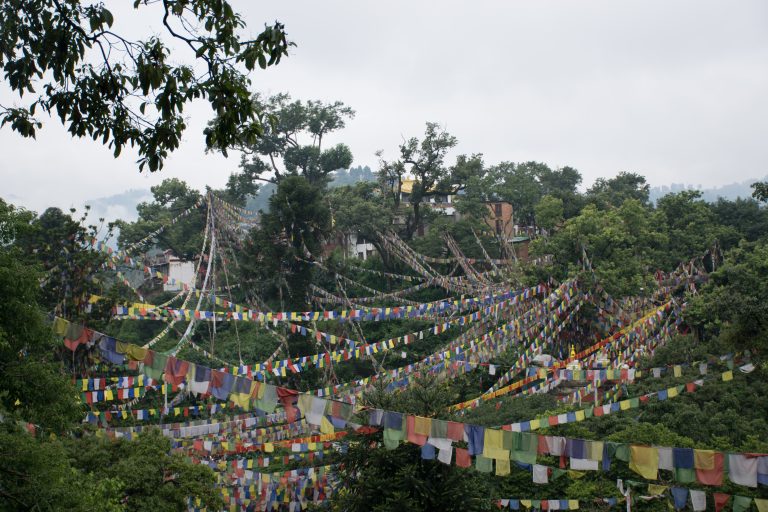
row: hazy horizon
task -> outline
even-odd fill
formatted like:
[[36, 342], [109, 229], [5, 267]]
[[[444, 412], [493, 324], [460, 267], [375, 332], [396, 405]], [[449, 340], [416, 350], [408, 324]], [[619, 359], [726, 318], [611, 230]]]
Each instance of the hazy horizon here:
[[[277, 68], [252, 73], [253, 91], [268, 94], [286, 92], [301, 100], [343, 101], [357, 111], [357, 117], [327, 141], [348, 143], [354, 155], [354, 164], [377, 169], [376, 149], [383, 149], [386, 157], [393, 157], [402, 138], [422, 135], [426, 121], [438, 122], [459, 139], [457, 153], [483, 153], [487, 166], [503, 161], [541, 161], [553, 167], [569, 165], [583, 173], [585, 186], [623, 171], [642, 173], [652, 186], [689, 183], [711, 188], [768, 175], [768, 96], [768, 4], [755, 0], [733, 3], [687, 0], [671, 3], [658, 0], [615, 3], [607, 0], [537, 3], [391, 2], [369, 6], [330, 0], [321, 4], [305, 1], [264, 5], [234, 2], [252, 32], [277, 18], [297, 46]], [[47, 120], [36, 140], [22, 138], [6, 127], [0, 130], [2, 198], [37, 211], [49, 205], [67, 208], [134, 189], [143, 191], [167, 178], [178, 177], [196, 188], [223, 186], [229, 174], [238, 169], [239, 155], [205, 154], [202, 131], [211, 114], [199, 103], [186, 110], [190, 119], [180, 148], [167, 161], [163, 172], [139, 174], [131, 151], [115, 161], [109, 149], [89, 139], [74, 139], [54, 120]], [[143, 9], [138, 15], [129, 7], [114, 5], [116, 26], [143, 38], [162, 31], [160, 18]], [[0, 104], [18, 103], [5, 86], [0, 87]]]

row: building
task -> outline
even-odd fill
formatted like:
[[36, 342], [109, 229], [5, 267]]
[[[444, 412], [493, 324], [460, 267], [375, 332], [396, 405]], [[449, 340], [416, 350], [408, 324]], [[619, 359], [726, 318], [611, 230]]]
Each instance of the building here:
[[178, 291], [182, 290], [185, 284], [190, 287], [195, 287], [195, 267], [194, 262], [181, 260], [173, 255], [168, 262], [168, 282], [163, 285], [164, 291]]
[[145, 257], [149, 266], [154, 268], [169, 278], [163, 284], [163, 291], [181, 291], [185, 285], [194, 287], [196, 282], [195, 269], [195, 262], [183, 260], [174, 255], [171, 250], [160, 251], [156, 249], [148, 252]]
[[357, 258], [362, 260], [366, 260], [376, 253], [375, 246], [363, 236], [356, 233], [346, 234], [338, 232], [322, 244], [321, 254], [322, 258], [326, 258], [335, 250], [341, 250], [345, 258]]
[[346, 237], [346, 244], [347, 254], [351, 257], [356, 257], [362, 260], [366, 260], [374, 254], [376, 250], [373, 244], [360, 234], [351, 234]]
[[[432, 196], [427, 197], [422, 201], [422, 205], [425, 205], [431, 208], [440, 210], [446, 215], [452, 216], [456, 214], [454, 203], [455, 195], [451, 194], [437, 194]], [[401, 181], [400, 194], [400, 204], [410, 204], [413, 187], [416, 181], [413, 179], [405, 179]]]
[[496, 235], [508, 240], [515, 236], [515, 228], [513, 220], [513, 210], [512, 205], [507, 201], [490, 201], [486, 203], [489, 213], [485, 220], [486, 224], [491, 228]]

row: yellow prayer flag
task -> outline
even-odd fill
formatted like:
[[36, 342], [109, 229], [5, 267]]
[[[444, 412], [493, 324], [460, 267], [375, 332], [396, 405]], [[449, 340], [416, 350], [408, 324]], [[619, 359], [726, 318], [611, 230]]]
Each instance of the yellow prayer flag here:
[[503, 431], [486, 428], [484, 434], [484, 439], [483, 456], [499, 460], [504, 459], [509, 459], [509, 450], [503, 449]]
[[672, 398], [678, 396], [678, 391], [677, 387], [673, 387], [668, 389], [667, 388], [668, 398]]
[[592, 460], [603, 461], [604, 444], [602, 441], [587, 441], [587, 458]]
[[417, 434], [429, 436], [431, 429], [431, 418], [427, 418], [418, 416], [414, 416], [414, 432]]
[[664, 494], [668, 488], [667, 486], [654, 484], [648, 484], [648, 494], [651, 496], [656, 496]]
[[630, 447], [630, 461], [629, 468], [639, 474], [644, 478], [650, 480], [656, 480], [658, 476], [658, 468], [659, 460], [658, 449], [654, 447], [638, 446], [634, 445]]
[[729, 371], [723, 373], [722, 376], [722, 380], [725, 381], [729, 381], [733, 380], [733, 372], [729, 370]]
[[331, 422], [323, 415], [321, 419], [321, 423], [320, 427], [322, 435], [323, 434], [334, 434], [335, 430]]
[[496, 459], [496, 476], [505, 476], [510, 474], [510, 459]]
[[539, 419], [535, 419], [530, 421], [530, 426], [531, 430], [536, 430], [540, 428], [540, 421]]
[[532, 505], [532, 500], [526, 499], [524, 499], [519, 501], [525, 508], [530, 508]]
[[576, 421], [584, 421], [585, 419], [585, 412], [584, 410], [580, 410], [575, 412]]
[[711, 450], [704, 450], [694, 449], [694, 467], [697, 469], [707, 470], [711, 470], [715, 469], [715, 451]]
[[680, 377], [682, 374], [682, 369], [680, 365], [675, 365], [673, 368], [673, 375], [676, 377]]
[[274, 444], [270, 442], [271, 443], [265, 443], [264, 446], [264, 452], [266, 453], [270, 453], [274, 452]]
[[622, 400], [620, 403], [620, 408], [622, 411], [624, 410], [628, 410], [632, 407], [631, 406], [630, 400]]
[[569, 508], [569, 510], [578, 510], [579, 508], [579, 501], [577, 500], [568, 500]]

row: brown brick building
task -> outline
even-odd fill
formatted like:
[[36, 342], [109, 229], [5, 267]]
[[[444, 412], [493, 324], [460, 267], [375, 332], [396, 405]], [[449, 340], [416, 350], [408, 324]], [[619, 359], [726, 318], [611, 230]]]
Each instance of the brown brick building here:
[[514, 230], [513, 213], [513, 209], [510, 203], [503, 201], [491, 201], [486, 203], [489, 211], [489, 215], [485, 219], [486, 224], [498, 235], [508, 240], [515, 236]]

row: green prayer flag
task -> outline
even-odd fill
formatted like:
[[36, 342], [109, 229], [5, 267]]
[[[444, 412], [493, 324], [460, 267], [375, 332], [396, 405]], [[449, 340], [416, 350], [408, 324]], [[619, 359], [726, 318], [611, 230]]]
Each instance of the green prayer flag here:
[[738, 496], [734, 496], [733, 507], [733, 512], [746, 512], [750, 508], [752, 501], [751, 497]]
[[395, 450], [399, 445], [401, 440], [403, 440], [405, 435], [405, 430], [400, 430], [400, 431], [393, 429], [385, 428], [383, 434], [383, 439], [385, 447], [389, 450]]
[[492, 472], [493, 468], [493, 459], [485, 457], [481, 455], [476, 455], [476, 470], [484, 473], [488, 473]]
[[447, 421], [434, 419], [431, 421], [430, 436], [436, 438], [447, 438], [447, 433], [448, 425]]
[[692, 468], [691, 469], [675, 468], [674, 473], [675, 477], [675, 481], [682, 483], [691, 483], [696, 482], [696, 470]]

